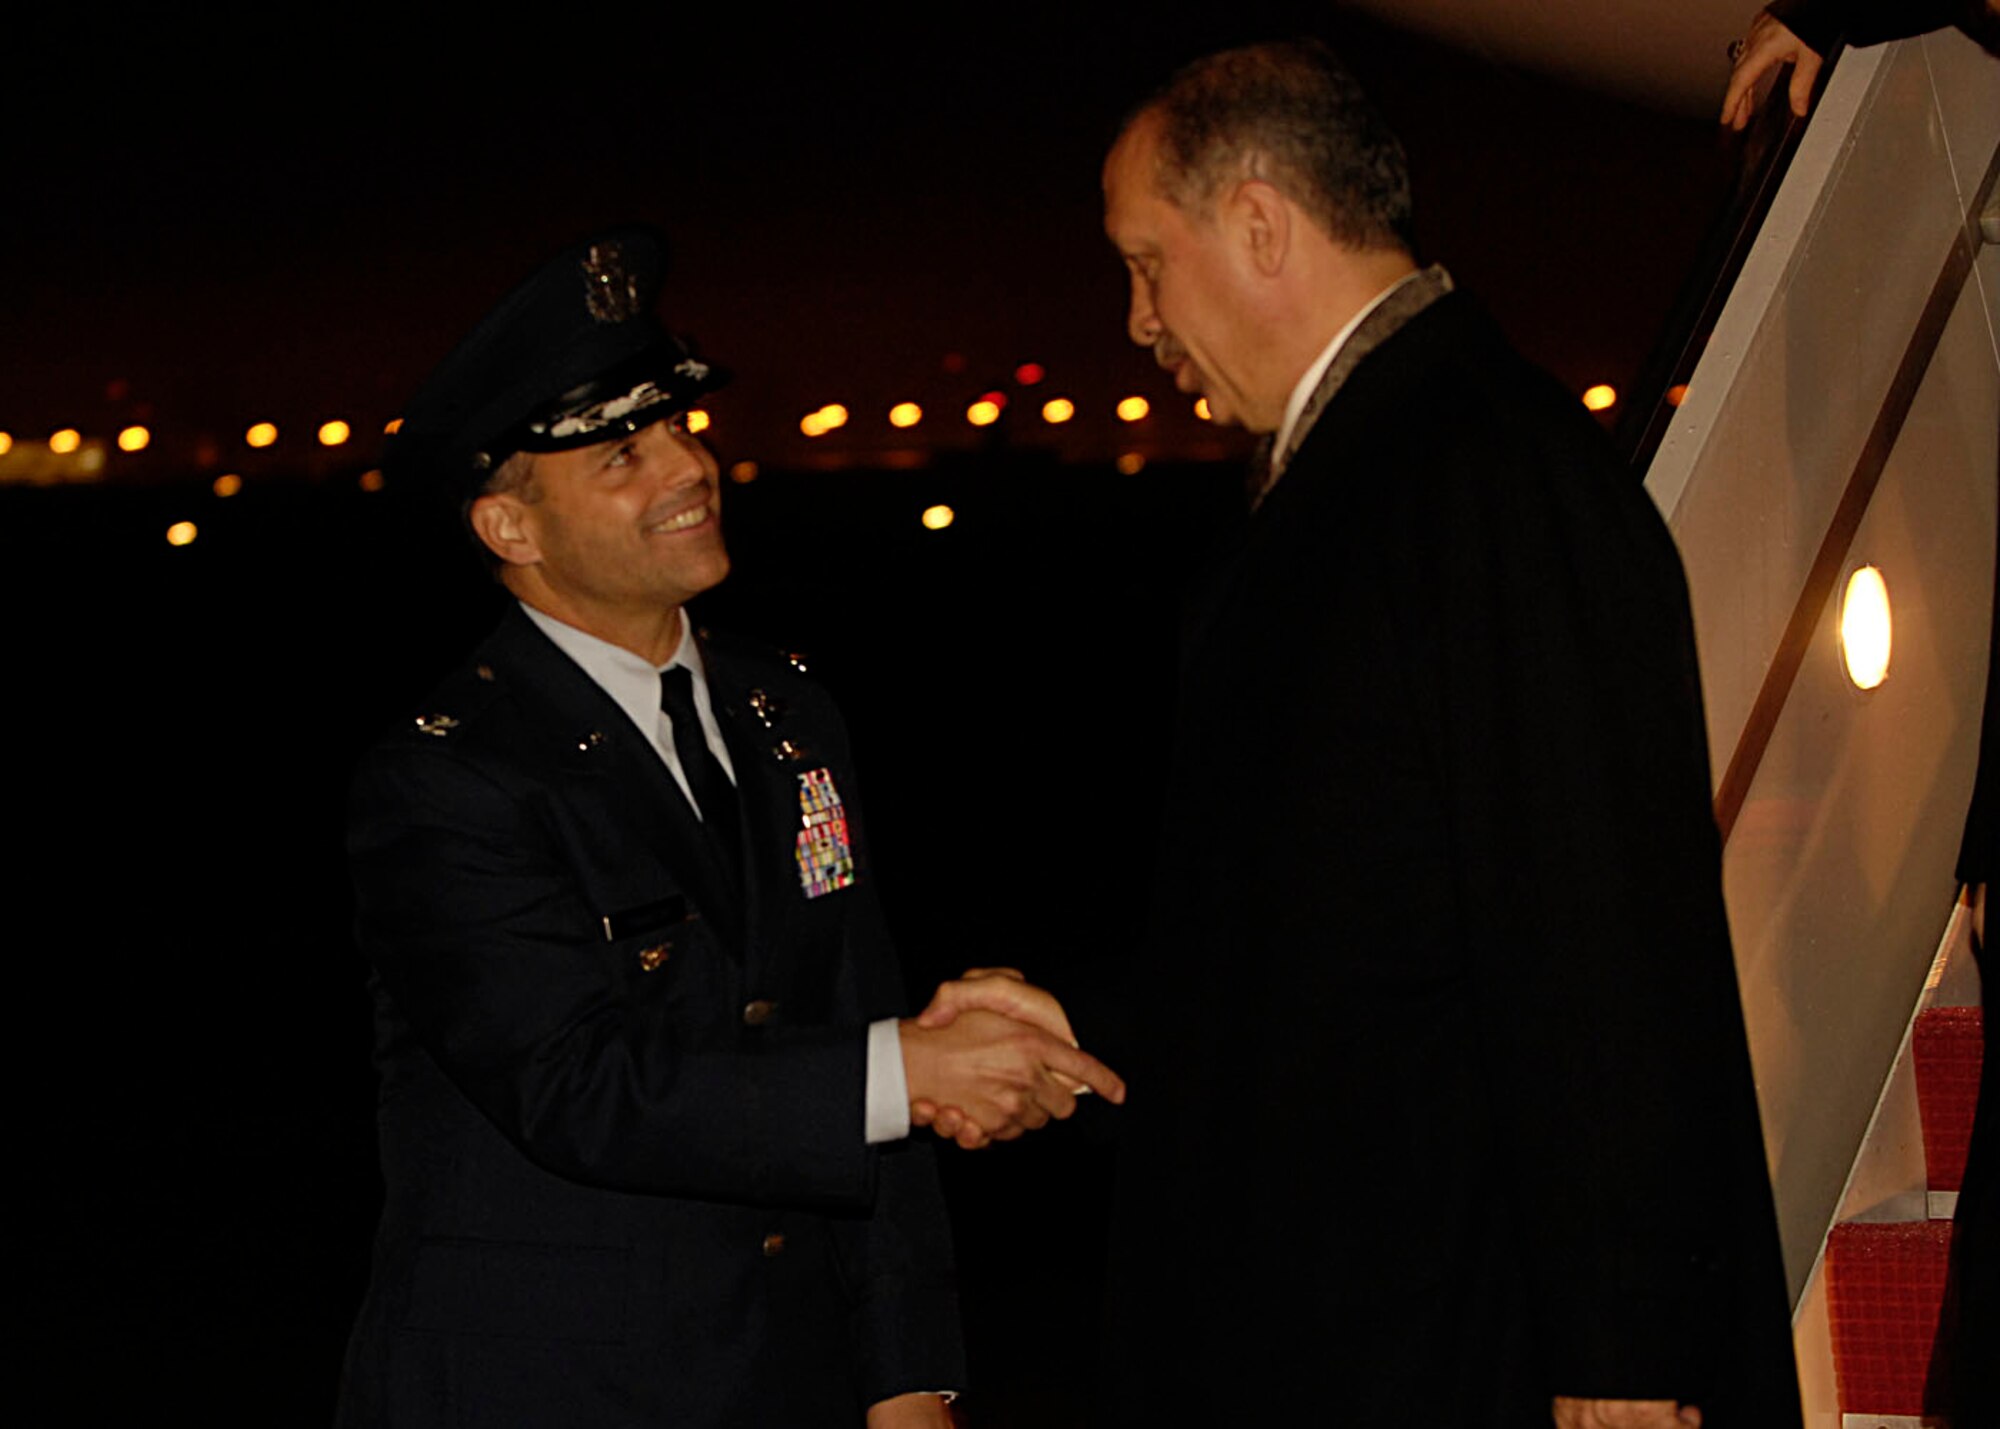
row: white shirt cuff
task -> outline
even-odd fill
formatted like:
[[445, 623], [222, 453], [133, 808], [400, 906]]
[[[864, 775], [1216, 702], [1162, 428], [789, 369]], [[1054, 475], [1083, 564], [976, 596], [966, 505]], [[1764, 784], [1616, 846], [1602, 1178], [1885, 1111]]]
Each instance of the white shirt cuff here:
[[900, 1043], [898, 1019], [888, 1018], [873, 1022], [869, 1028], [865, 1093], [865, 1140], [871, 1145], [905, 1138], [910, 1131], [908, 1090]]

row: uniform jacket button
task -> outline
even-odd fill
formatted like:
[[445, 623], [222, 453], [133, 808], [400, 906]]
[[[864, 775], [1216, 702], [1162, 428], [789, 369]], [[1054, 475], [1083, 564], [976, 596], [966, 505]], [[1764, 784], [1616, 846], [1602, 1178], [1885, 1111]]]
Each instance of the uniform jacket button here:
[[782, 1233], [772, 1232], [764, 1237], [762, 1243], [762, 1253], [766, 1258], [778, 1256], [785, 1248], [785, 1237]]
[[777, 1003], [764, 999], [750, 1001], [743, 1009], [742, 1020], [745, 1025], [753, 1027], [762, 1026], [770, 1020], [776, 1012]]

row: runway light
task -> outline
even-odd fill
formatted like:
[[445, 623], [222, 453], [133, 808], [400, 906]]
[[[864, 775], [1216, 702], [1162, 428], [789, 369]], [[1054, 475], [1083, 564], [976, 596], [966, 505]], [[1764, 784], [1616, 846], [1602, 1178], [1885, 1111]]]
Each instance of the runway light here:
[[1890, 660], [1892, 641], [1892, 623], [1886, 584], [1880, 571], [1872, 566], [1861, 566], [1851, 574], [1844, 594], [1840, 619], [1840, 640], [1848, 676], [1859, 689], [1868, 690], [1883, 684]]
[[690, 434], [699, 434], [709, 429], [711, 422], [710, 415], [703, 409], [693, 409], [686, 413], [684, 419], [685, 430]]
[[1605, 411], [1615, 405], [1617, 398], [1616, 390], [1608, 384], [1596, 384], [1586, 390], [1582, 396], [1582, 401], [1588, 410], [1595, 412]]
[[1212, 421], [1212, 412], [1206, 397], [1199, 397], [1194, 405], [1194, 412], [1198, 419], [1204, 421]]
[[1045, 377], [1045, 369], [1038, 363], [1028, 362], [1016, 367], [1014, 374], [1015, 381], [1021, 385], [1028, 386], [1039, 384]]
[[889, 410], [888, 419], [893, 428], [905, 429], [916, 425], [922, 420], [922, 408], [914, 402], [905, 401], [895, 405]]
[[332, 419], [322, 424], [318, 429], [317, 438], [322, 446], [333, 447], [346, 443], [351, 435], [350, 425], [342, 419]]
[[142, 450], [150, 444], [150, 431], [142, 425], [133, 425], [122, 429], [117, 436], [117, 444], [121, 451], [130, 453]]
[[48, 443], [51, 452], [60, 455], [66, 455], [75, 452], [79, 447], [81, 440], [79, 432], [74, 429], [66, 428], [57, 431], [50, 436]]
[[732, 465], [729, 471], [730, 479], [737, 484], [747, 484], [756, 480], [759, 474], [759, 465], [753, 460], [740, 460]]
[[394, 435], [400, 431], [403, 425], [403, 420], [400, 416], [392, 419], [384, 426], [384, 435]]
[[967, 422], [976, 427], [983, 427], [996, 422], [1000, 414], [999, 405], [983, 397], [969, 406], [966, 413]]
[[1068, 421], [1074, 416], [1075, 410], [1073, 402], [1065, 398], [1058, 398], [1045, 403], [1041, 410], [1042, 419], [1051, 424], [1060, 424]]
[[950, 506], [941, 504], [928, 507], [922, 514], [921, 521], [925, 528], [931, 530], [941, 530], [950, 526], [955, 521], [955, 512]]
[[274, 444], [278, 436], [278, 430], [274, 423], [260, 422], [246, 430], [244, 441], [252, 448], [265, 448]]
[[192, 543], [196, 538], [198, 533], [195, 523], [183, 520], [170, 525], [166, 532], [166, 540], [172, 546], [183, 547]]
[[383, 472], [378, 469], [370, 469], [362, 473], [358, 479], [358, 486], [363, 492], [372, 493], [379, 492], [384, 489], [386, 483]]
[[242, 490], [242, 480], [239, 474], [226, 473], [216, 477], [212, 485], [212, 491], [217, 497], [224, 498], [232, 497]]
[[1124, 398], [1117, 404], [1116, 413], [1120, 420], [1131, 423], [1144, 419], [1150, 413], [1150, 405], [1145, 398], [1135, 395]]
[[9, 433], [0, 430], [0, 457], [10, 451], [13, 444], [13, 439]]
[[1004, 411], [1009, 401], [1008, 395], [1001, 390], [995, 389], [981, 394], [980, 400], [992, 403], [998, 409]]
[[849, 415], [846, 408], [838, 404], [829, 404], [800, 419], [800, 431], [808, 437], [814, 438], [845, 424]]
[[1116, 468], [1122, 475], [1134, 475], [1143, 470], [1146, 463], [1144, 458], [1141, 454], [1134, 452], [1128, 452], [1123, 454], [1117, 459]]
[[1687, 395], [1688, 389], [1687, 384], [1675, 384], [1666, 391], [1666, 401], [1671, 406], [1677, 408], [1683, 403]]

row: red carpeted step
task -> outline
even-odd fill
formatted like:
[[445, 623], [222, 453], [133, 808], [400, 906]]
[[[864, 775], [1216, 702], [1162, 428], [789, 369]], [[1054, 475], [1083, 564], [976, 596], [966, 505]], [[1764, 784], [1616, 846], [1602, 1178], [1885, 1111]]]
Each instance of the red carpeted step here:
[[1843, 1413], [1919, 1416], [1923, 1409], [1923, 1390], [1946, 1284], [1952, 1223], [1946, 1220], [1899, 1223], [1844, 1223], [1832, 1229], [1825, 1254], [1835, 1368]]
[[1933, 1191], [1958, 1191], [1962, 1179], [1979, 1088], [1982, 1046], [1982, 1020], [1980, 1007], [1933, 1007], [1919, 1013], [1914, 1038], [1914, 1065], [1928, 1170], [1928, 1187]]

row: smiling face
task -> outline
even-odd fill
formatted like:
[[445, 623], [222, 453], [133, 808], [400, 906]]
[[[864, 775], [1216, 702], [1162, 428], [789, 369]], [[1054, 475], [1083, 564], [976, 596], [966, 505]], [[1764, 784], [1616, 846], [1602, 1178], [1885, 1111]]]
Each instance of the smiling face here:
[[678, 631], [678, 606], [723, 580], [730, 567], [721, 532], [718, 469], [713, 457], [676, 419], [654, 423], [633, 434], [592, 446], [535, 455], [528, 479], [516, 490], [486, 494], [473, 504], [473, 527], [505, 564], [502, 579], [518, 597], [561, 620], [648, 655], [663, 631]]
[[1128, 267], [1130, 282], [1128, 332], [1134, 342], [1152, 350], [1156, 363], [1173, 374], [1178, 390], [1207, 397], [1212, 420], [1268, 431], [1277, 422], [1253, 384], [1255, 339], [1242, 301], [1242, 256], [1231, 242], [1230, 227], [1213, 216], [1188, 212], [1162, 195], [1158, 188], [1157, 119], [1143, 114], [1122, 135], [1107, 159], [1103, 175], [1106, 233]]

